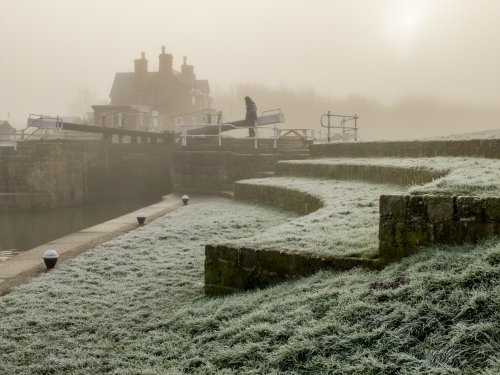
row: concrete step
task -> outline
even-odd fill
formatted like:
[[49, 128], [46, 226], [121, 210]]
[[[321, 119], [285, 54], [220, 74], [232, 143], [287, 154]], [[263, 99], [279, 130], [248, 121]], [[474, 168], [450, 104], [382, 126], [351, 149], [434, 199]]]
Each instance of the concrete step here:
[[279, 156], [279, 160], [302, 160], [309, 159], [310, 156], [309, 153], [291, 153], [287, 154], [280, 154]]
[[275, 173], [274, 171], [259, 171], [255, 173], [255, 178], [263, 178], [274, 177]]
[[25, 191], [25, 190], [22, 185], [0, 185], [0, 193], [12, 193], [21, 192]]

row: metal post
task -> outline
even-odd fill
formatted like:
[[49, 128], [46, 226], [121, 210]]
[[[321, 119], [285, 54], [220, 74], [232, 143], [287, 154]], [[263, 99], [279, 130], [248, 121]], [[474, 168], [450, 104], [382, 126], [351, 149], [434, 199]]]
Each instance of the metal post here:
[[346, 140], [345, 133], [345, 117], [343, 117], [342, 120], [342, 141], [345, 141]]
[[186, 140], [187, 135], [187, 131], [184, 125], [182, 125], [182, 146], [186, 146], [187, 144], [187, 138]]
[[355, 132], [355, 141], [357, 141], [357, 119], [358, 117], [356, 113], [354, 119], [355, 124], [354, 128]]
[[216, 124], [218, 125], [218, 137], [219, 147], [223, 146], [222, 145], [222, 139], [221, 128], [220, 123]]
[[328, 111], [328, 134], [327, 136], [328, 142], [329, 144], [331, 139], [330, 132], [330, 118], [331, 114], [330, 116], [330, 111]]
[[275, 150], [277, 147], [277, 145], [278, 131], [276, 123], [274, 126], [274, 140], [273, 145]]

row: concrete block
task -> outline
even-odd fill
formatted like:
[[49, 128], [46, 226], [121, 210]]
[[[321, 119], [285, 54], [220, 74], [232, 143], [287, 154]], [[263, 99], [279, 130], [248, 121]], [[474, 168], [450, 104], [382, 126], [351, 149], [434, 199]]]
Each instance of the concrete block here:
[[460, 196], [456, 198], [456, 205], [457, 209], [458, 217], [460, 221], [476, 221], [480, 222], [484, 220], [483, 213], [483, 203], [482, 199], [476, 197], [464, 196]]
[[452, 197], [442, 196], [430, 196], [425, 196], [427, 207], [427, 217], [430, 222], [435, 223], [445, 222], [454, 220], [454, 201]]
[[494, 197], [490, 197], [488, 198], [484, 198], [483, 201], [483, 207], [485, 216], [485, 220], [488, 221], [500, 222], [500, 198]]
[[408, 203], [408, 211], [407, 216], [410, 221], [423, 222], [427, 220], [427, 201], [425, 196], [419, 195], [410, 195]]
[[393, 220], [404, 220], [406, 217], [407, 208], [408, 200], [408, 196], [402, 195], [381, 195], [379, 200], [380, 214], [380, 218], [382, 221]]

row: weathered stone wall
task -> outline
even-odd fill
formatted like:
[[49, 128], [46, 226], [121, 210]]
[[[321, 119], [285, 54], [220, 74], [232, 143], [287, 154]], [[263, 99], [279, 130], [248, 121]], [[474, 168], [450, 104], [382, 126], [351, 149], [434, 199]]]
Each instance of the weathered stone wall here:
[[361, 165], [351, 164], [301, 164], [295, 163], [279, 162], [276, 166], [276, 176], [294, 176], [320, 178], [348, 180], [362, 180], [377, 183], [388, 183], [406, 186], [418, 184], [424, 184], [446, 175], [446, 173], [431, 170], [423, 168], [405, 168], [394, 166]]
[[404, 141], [358, 142], [340, 143], [322, 144], [310, 145], [310, 151], [311, 157], [419, 157], [452, 156], [459, 156], [463, 157], [467, 156], [474, 157], [500, 158], [500, 139], [486, 139], [484, 140], [440, 141]]
[[313, 274], [320, 270], [333, 269], [344, 270], [359, 266], [373, 267], [373, 263], [369, 260], [357, 258], [343, 257], [321, 257], [311, 254], [292, 254], [285, 252], [273, 250], [259, 250], [248, 248], [238, 248], [220, 245], [205, 245], [205, 293], [209, 295], [227, 294], [237, 291], [268, 287], [288, 280]]
[[318, 197], [308, 193], [296, 190], [273, 186], [252, 184], [243, 182], [237, 182], [234, 186], [234, 195], [236, 199], [258, 203], [262, 203], [267, 204], [287, 210], [291, 210], [300, 214], [305, 215], [315, 211], [323, 207], [324, 205], [323, 201]]
[[[205, 293], [211, 295], [231, 293], [238, 290], [246, 290], [265, 287], [295, 278], [310, 275], [320, 270], [332, 269], [345, 270], [358, 266], [373, 267], [378, 266], [373, 260], [350, 257], [329, 256], [306, 253], [288, 253], [284, 251], [243, 248], [221, 245], [206, 245], [205, 250]], [[260, 185], [242, 182], [236, 182], [235, 187], [235, 198], [242, 200], [268, 204], [305, 215], [322, 208], [324, 204], [320, 198], [305, 192], [278, 187]]]
[[500, 234], [500, 198], [494, 197], [490, 198], [437, 196], [429, 195], [381, 195], [380, 201], [379, 246], [380, 256], [387, 260], [395, 260], [415, 253], [420, 247], [438, 243], [447, 244], [453, 244], [474, 243], [480, 240]]
[[270, 154], [240, 153], [228, 151], [178, 151], [173, 154], [173, 175], [174, 187], [178, 192], [193, 190], [193, 189], [207, 191], [232, 190], [232, 183], [238, 180], [258, 177], [262, 177], [266, 173], [272, 172], [277, 161], [286, 158], [296, 157], [296, 155], [280, 154], [274, 153]]
[[163, 144], [112, 144], [101, 141], [35, 141], [18, 143], [17, 151], [2, 159], [3, 165], [0, 175], [0, 186], [3, 186], [0, 196], [0, 207], [4, 209], [33, 209], [68, 206], [114, 198], [120, 195], [126, 196], [157, 195], [165, 194], [171, 191], [170, 169], [171, 165], [171, 147]]

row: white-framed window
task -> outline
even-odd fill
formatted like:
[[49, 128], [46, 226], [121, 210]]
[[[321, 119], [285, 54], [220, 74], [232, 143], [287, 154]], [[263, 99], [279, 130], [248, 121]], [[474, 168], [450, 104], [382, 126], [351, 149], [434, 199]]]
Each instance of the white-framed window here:
[[118, 126], [119, 128], [123, 128], [123, 113], [119, 112], [121, 113], [116, 114], [118, 115]]

